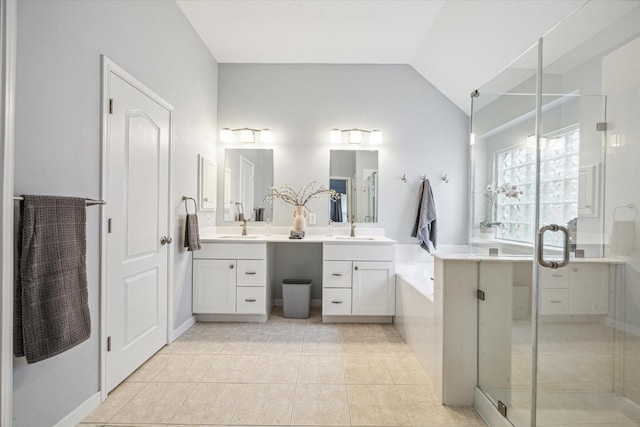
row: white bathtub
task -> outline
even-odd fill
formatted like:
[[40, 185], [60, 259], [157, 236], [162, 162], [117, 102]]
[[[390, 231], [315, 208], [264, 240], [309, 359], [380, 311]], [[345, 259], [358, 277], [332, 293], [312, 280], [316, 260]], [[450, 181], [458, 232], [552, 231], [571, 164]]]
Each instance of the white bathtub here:
[[397, 329], [406, 342], [433, 383], [434, 391], [442, 403], [441, 387], [442, 383], [442, 363], [439, 357], [442, 348], [440, 343], [442, 334], [441, 330], [442, 324], [438, 313], [442, 312], [436, 303], [434, 284], [434, 264], [429, 262], [411, 263], [398, 262], [396, 268], [396, 314], [394, 322]]
[[402, 280], [417, 290], [421, 294], [432, 302], [434, 301], [434, 263], [397, 263], [396, 268], [396, 272], [400, 278]]

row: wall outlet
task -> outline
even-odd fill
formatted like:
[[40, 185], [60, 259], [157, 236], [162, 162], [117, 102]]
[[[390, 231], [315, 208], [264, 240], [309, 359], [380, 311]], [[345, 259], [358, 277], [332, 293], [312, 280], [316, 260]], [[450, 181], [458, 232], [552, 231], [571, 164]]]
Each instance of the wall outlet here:
[[213, 221], [213, 217], [212, 214], [207, 214], [206, 217], [206, 224], [210, 225], [210, 223], [211, 225]]
[[309, 216], [309, 221], [310, 225], [315, 225], [316, 223], [316, 214], [312, 213], [310, 213]]

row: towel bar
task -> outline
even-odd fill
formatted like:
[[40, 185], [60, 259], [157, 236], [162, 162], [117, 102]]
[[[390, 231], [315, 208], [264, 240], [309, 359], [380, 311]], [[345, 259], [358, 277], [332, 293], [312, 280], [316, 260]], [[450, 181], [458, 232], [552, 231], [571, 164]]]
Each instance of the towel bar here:
[[185, 201], [185, 210], [187, 215], [189, 214], [188, 207], [187, 205], [189, 200], [192, 200], [194, 204], [195, 208], [195, 212], [196, 214], [198, 209], [196, 200], [192, 197], [184, 196], [182, 196], [182, 200]]
[[[85, 202], [87, 206], [98, 205], [105, 205], [107, 201], [102, 200], [90, 199], [85, 199]], [[20, 196], [14, 196], [13, 199], [15, 201], [19, 201], [24, 200], [24, 197]]]

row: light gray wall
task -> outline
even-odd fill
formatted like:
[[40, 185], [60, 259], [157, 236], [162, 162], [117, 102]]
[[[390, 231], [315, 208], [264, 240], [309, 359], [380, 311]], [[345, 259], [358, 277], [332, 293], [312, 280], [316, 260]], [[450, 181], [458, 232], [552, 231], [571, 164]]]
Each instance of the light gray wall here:
[[[15, 193], [69, 195], [96, 198], [100, 196], [101, 74], [101, 54], [105, 54], [174, 106], [175, 144], [173, 163], [173, 209], [178, 220], [173, 231], [175, 258], [174, 272], [175, 328], [191, 317], [191, 255], [182, 248], [184, 211], [181, 195], [197, 196], [197, 154], [201, 153], [215, 160], [217, 65], [174, 1], [18, 1]], [[63, 354], [29, 366], [21, 358], [14, 361], [14, 426], [52, 426], [99, 390], [99, 207], [89, 207], [87, 222], [87, 263], [92, 330], [89, 340]]]
[[[274, 185], [286, 184], [299, 188], [309, 179], [328, 186], [330, 149], [346, 147], [329, 143], [329, 131], [334, 128], [346, 129], [354, 127], [383, 130], [383, 143], [378, 146], [351, 146], [356, 149], [375, 148], [379, 150], [380, 189], [379, 226], [385, 228], [387, 236], [406, 244], [417, 241], [410, 236], [417, 212], [420, 177], [426, 173], [432, 184], [439, 217], [439, 242], [445, 244], [467, 244], [468, 170], [468, 117], [412, 68], [406, 65], [220, 64], [219, 73], [218, 123], [220, 128], [271, 128], [274, 132]], [[276, 201], [274, 205], [274, 226], [291, 226], [292, 207]], [[317, 226], [326, 226], [328, 219], [328, 201], [324, 198], [313, 202], [308, 206], [317, 216]], [[439, 180], [442, 173], [449, 174], [449, 185]], [[219, 144], [218, 155], [222, 159], [225, 144]], [[222, 189], [222, 171], [219, 175], [219, 195]], [[222, 225], [222, 215], [219, 211], [216, 222]], [[407, 184], [399, 179], [404, 173], [408, 178]]]

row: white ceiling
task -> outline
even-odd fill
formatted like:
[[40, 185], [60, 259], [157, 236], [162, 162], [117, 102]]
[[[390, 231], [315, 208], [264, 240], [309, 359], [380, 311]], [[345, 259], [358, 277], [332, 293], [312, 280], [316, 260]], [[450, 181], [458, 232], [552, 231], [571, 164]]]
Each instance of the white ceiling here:
[[409, 64], [464, 111], [469, 114], [469, 94], [492, 78], [535, 43], [537, 39], [582, 5], [587, 0], [175, 0], [218, 62], [223, 63], [321, 63], [344, 64]]

